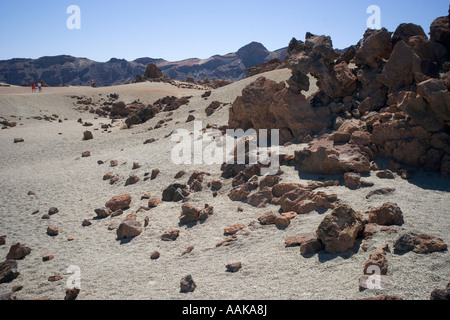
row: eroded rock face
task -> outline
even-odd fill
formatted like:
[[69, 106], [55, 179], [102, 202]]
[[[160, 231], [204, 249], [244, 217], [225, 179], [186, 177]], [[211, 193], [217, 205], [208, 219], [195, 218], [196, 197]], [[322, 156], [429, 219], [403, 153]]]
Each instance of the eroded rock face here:
[[364, 223], [361, 215], [357, 213], [348, 205], [341, 205], [333, 210], [331, 214], [327, 215], [321, 223], [316, 231], [318, 239], [322, 242], [327, 252], [332, 253], [342, 253], [354, 247], [356, 239], [359, 235], [361, 235], [364, 229]]
[[299, 172], [322, 174], [342, 174], [349, 172], [366, 173], [370, 171], [370, 158], [368, 153], [363, 147], [353, 144], [335, 145], [333, 140], [324, 137], [314, 142], [306, 149], [302, 151], [296, 151], [295, 155], [298, 166]]
[[278, 83], [261, 77], [243, 89], [242, 96], [238, 97], [230, 110], [229, 121], [229, 128], [246, 130], [251, 129], [259, 130], [260, 129], [280, 129], [280, 143], [285, 143], [289, 141], [300, 141], [306, 136], [314, 132], [317, 132], [331, 125], [330, 112], [328, 108], [314, 108], [308, 103], [303, 95], [294, 93], [289, 90], [284, 83]]
[[105, 207], [109, 208], [113, 211], [115, 211], [128, 208], [130, 205], [132, 200], [131, 195], [127, 194], [123, 194], [125, 195], [121, 195], [114, 197], [107, 202], [106, 201]]

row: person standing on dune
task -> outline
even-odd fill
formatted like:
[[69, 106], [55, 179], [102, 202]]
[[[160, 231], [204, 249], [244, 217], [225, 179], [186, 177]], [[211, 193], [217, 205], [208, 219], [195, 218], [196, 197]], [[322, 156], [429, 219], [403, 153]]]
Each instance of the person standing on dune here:
[[42, 86], [41, 82], [38, 82], [38, 87], [40, 94], [42, 91]]
[[32, 91], [33, 93], [36, 92], [36, 88], [34, 82], [31, 83]]
[[93, 79], [91, 82], [91, 87], [94, 88], [95, 86], [95, 82]]

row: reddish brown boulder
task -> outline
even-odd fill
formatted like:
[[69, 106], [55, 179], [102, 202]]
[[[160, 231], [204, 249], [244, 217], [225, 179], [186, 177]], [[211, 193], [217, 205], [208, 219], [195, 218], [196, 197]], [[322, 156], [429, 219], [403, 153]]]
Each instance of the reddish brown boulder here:
[[392, 51], [392, 47], [391, 40], [392, 33], [387, 31], [385, 28], [378, 30], [367, 30], [364, 36], [364, 39], [361, 47], [356, 51], [355, 58], [355, 63], [360, 67], [367, 66], [371, 69], [376, 69], [382, 64], [383, 60], [387, 60], [390, 56]]
[[125, 186], [133, 185], [139, 182], [140, 180], [140, 178], [139, 177], [135, 175], [131, 175], [127, 180], [125, 184]]
[[88, 131], [85, 131], [83, 135], [83, 140], [91, 140], [93, 139], [93, 135], [92, 132]]
[[200, 210], [196, 208], [189, 204], [183, 204], [182, 206], [182, 210], [181, 214], [179, 218], [181, 224], [187, 224], [191, 223], [196, 222], [199, 220], [199, 214]]
[[239, 231], [245, 228], [245, 225], [241, 224], [234, 224], [234, 225], [227, 227], [224, 230], [224, 235], [233, 235], [237, 233]]
[[48, 226], [47, 230], [47, 234], [50, 236], [57, 236], [59, 234], [59, 230], [57, 226]]
[[98, 208], [94, 210], [97, 215], [97, 217], [101, 219], [106, 218], [112, 214], [112, 210], [111, 209], [107, 207], [102, 207], [104, 208]]
[[361, 215], [357, 213], [348, 205], [340, 205], [324, 218], [316, 231], [318, 239], [322, 242], [327, 252], [332, 253], [342, 253], [354, 247], [356, 239], [363, 231], [364, 227], [364, 223]]
[[176, 241], [179, 236], [180, 232], [180, 230], [176, 229], [170, 229], [172, 230], [165, 231], [161, 236], [161, 240], [164, 241]]
[[128, 208], [130, 205], [132, 200], [131, 195], [127, 194], [123, 194], [123, 195], [116, 196], [112, 198], [107, 202], [106, 201], [105, 207], [109, 208], [114, 211], [115, 211]]
[[20, 272], [18, 270], [18, 266], [17, 259], [8, 259], [8, 257], [6, 261], [0, 263], [0, 283], [3, 283], [11, 281], [19, 276]]
[[118, 228], [116, 232], [117, 234], [117, 240], [127, 239], [129, 238], [133, 238], [139, 235], [143, 232], [142, 224], [141, 223], [136, 221], [137, 220], [129, 219], [131, 220], [126, 220], [121, 223]]
[[430, 38], [433, 42], [434, 41], [443, 45], [450, 51], [450, 29], [449, 16], [444, 16], [438, 18], [434, 20], [430, 27]]
[[258, 218], [258, 221], [263, 225], [270, 225], [275, 224], [277, 216], [271, 212], [267, 212]]
[[395, 46], [393, 51], [381, 74], [380, 79], [386, 87], [389, 87], [390, 92], [394, 92], [402, 88], [412, 84], [416, 81], [416, 76], [421, 74], [421, 59], [404, 41], [400, 40]]
[[162, 203], [162, 200], [158, 198], [151, 198], [150, 200], [149, 198], [148, 204], [149, 208], [154, 208], [158, 206], [158, 205]]
[[275, 225], [279, 228], [287, 228], [290, 224], [290, 219], [286, 216], [280, 215], [276, 217], [275, 221]]
[[376, 208], [372, 208], [369, 213], [369, 217], [368, 222], [371, 223], [388, 226], [393, 225], [402, 225], [404, 222], [403, 214], [402, 210], [398, 206], [398, 205], [394, 203], [389, 202], [382, 205], [383, 206]]
[[386, 252], [389, 250], [387, 245], [386, 245], [379, 247], [375, 252], [370, 255], [369, 259], [365, 262], [364, 269], [364, 274], [372, 275], [373, 274], [375, 269], [377, 270], [376, 274], [379, 275], [387, 275], [388, 273], [388, 262], [386, 256]]
[[359, 189], [361, 186], [361, 175], [358, 173], [345, 173], [344, 176], [344, 182], [345, 186], [351, 189]]
[[260, 190], [259, 190], [250, 196], [248, 197], [247, 202], [249, 205], [260, 208], [265, 207], [272, 199], [272, 192], [271, 188], [266, 187]]
[[407, 233], [402, 235], [395, 241], [394, 246], [394, 253], [399, 254], [404, 254], [408, 252], [412, 251], [419, 254], [427, 254], [435, 252], [445, 251], [447, 250], [447, 246], [442, 239], [432, 236], [424, 234]]
[[18, 243], [14, 243], [10, 248], [10, 249], [6, 257], [7, 260], [21, 260], [31, 253], [32, 249], [22, 244]]

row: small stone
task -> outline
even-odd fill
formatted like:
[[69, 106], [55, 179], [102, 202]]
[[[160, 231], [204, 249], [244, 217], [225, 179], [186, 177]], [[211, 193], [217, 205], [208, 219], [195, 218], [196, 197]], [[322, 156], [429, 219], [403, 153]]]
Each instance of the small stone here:
[[150, 257], [151, 260], [156, 260], [160, 258], [160, 253], [157, 251], [156, 251], [152, 253]]
[[107, 207], [114, 211], [122, 209], [125, 209], [129, 207], [131, 203], [132, 199], [130, 195], [129, 194], [125, 194], [123, 195], [122, 195], [114, 197], [108, 201], [105, 205], [105, 207]]
[[159, 174], [160, 172], [160, 170], [159, 169], [155, 169], [153, 170], [152, 171], [151, 176], [151, 180], [155, 180]]
[[77, 299], [79, 292], [80, 294], [80, 289], [76, 288], [71, 288], [73, 289], [66, 289], [66, 293], [65, 300], [76, 300], [76, 297]]
[[88, 151], [86, 151], [82, 153], [82, 157], [85, 158], [92, 156], [90, 155], [92, 154]]
[[144, 220], [144, 227], [147, 227], [148, 226], [150, 221], [150, 217], [146, 216]]
[[368, 218], [369, 223], [375, 223], [375, 224], [388, 226], [393, 225], [402, 225], [404, 222], [403, 213], [396, 203], [386, 202], [383, 206], [376, 208], [372, 208], [369, 213], [369, 220]]
[[194, 292], [196, 288], [196, 285], [191, 275], [187, 275], [189, 276], [185, 276], [180, 282], [180, 291], [181, 293], [185, 293]]
[[151, 198], [151, 194], [147, 193], [148, 194], [144, 194], [141, 198], [141, 200], [149, 200]]
[[127, 180], [125, 184], [125, 186], [133, 185], [139, 182], [140, 180], [140, 178], [135, 175], [131, 175]]
[[88, 131], [85, 131], [83, 135], [83, 140], [87, 141], [88, 140], [92, 140], [93, 138], [93, 136], [92, 132]]
[[267, 212], [258, 218], [258, 221], [263, 225], [271, 225], [276, 223], [276, 218], [278, 217], [271, 212]]
[[106, 207], [101, 207], [103, 208], [98, 208], [93, 211], [97, 214], [97, 217], [101, 219], [109, 217], [112, 213], [112, 210], [110, 208]]
[[141, 166], [138, 162], [134, 162], [133, 165], [132, 170], [135, 170], [140, 168]]
[[223, 183], [219, 180], [213, 180], [211, 183], [211, 189], [214, 190], [219, 190], [223, 187]]
[[43, 254], [42, 260], [45, 261], [49, 261], [54, 259], [54, 255], [50, 254], [45, 254], [44, 256]]
[[288, 217], [281, 215], [279, 216], [277, 216], [275, 220], [275, 225], [279, 228], [287, 228], [290, 224], [290, 219]]
[[53, 207], [49, 209], [48, 212], [49, 215], [53, 215], [58, 213], [59, 212], [58, 208], [54, 207]]
[[176, 229], [170, 229], [172, 230], [165, 231], [161, 236], [161, 240], [164, 241], [176, 241], [179, 236], [180, 232], [180, 230]]
[[60, 274], [55, 274], [57, 275], [50, 276], [48, 279], [48, 281], [53, 282], [59, 281], [63, 279], [63, 276]]
[[49, 226], [47, 229], [47, 234], [50, 236], [57, 236], [59, 233], [58, 227], [56, 226]]
[[87, 227], [92, 225], [92, 222], [90, 220], [86, 219], [82, 222], [82, 226], [85, 227]]
[[190, 253], [194, 250], [194, 246], [190, 246], [182, 253], [182, 257], [183, 256]]
[[0, 236], [0, 245], [5, 245], [6, 243], [6, 236], [4, 235], [5, 236]]
[[22, 138], [15, 138], [14, 141], [14, 143], [20, 143], [24, 142], [24, 139]]
[[174, 178], [177, 179], [179, 179], [183, 177], [186, 173], [185, 171], [179, 171], [175, 176]]
[[31, 190], [28, 192], [28, 195], [32, 196], [30, 195], [36, 195], [36, 192]]
[[114, 173], [113, 172], [110, 172], [106, 173], [103, 177], [103, 179], [104, 181], [112, 179], [114, 177]]
[[149, 208], [155, 208], [160, 204], [162, 203], [162, 200], [158, 198], [151, 198], [148, 203]]
[[375, 175], [379, 178], [382, 179], [395, 179], [395, 177], [393, 173], [389, 170], [384, 170], [379, 172]]
[[48, 220], [50, 219], [50, 215], [46, 214], [44, 214], [41, 218], [41, 219]]
[[0, 263], [0, 284], [3, 283], [11, 281], [19, 276], [20, 272], [18, 270], [18, 264], [16, 260], [8, 259], [5, 261]]
[[117, 230], [117, 240], [127, 239], [129, 238], [133, 238], [139, 235], [143, 232], [142, 224], [141, 223], [134, 220], [127, 220], [122, 222]]
[[118, 165], [118, 161], [116, 160], [111, 160], [110, 162], [110, 166], [113, 167], [119, 166]]
[[235, 262], [237, 263], [228, 264], [226, 267], [227, 272], [235, 273], [239, 271], [242, 267], [242, 266], [241, 262]]
[[233, 235], [237, 233], [239, 231], [245, 228], [245, 225], [241, 224], [236, 224], [225, 228], [224, 231], [224, 235]]

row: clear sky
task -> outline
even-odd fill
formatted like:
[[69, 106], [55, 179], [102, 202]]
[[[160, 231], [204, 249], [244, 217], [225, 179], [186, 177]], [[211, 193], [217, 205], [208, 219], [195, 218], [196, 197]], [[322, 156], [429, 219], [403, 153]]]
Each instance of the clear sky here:
[[[241, 47], [253, 41], [261, 42], [271, 51], [287, 46], [292, 37], [303, 40], [307, 32], [330, 35], [336, 48], [344, 48], [357, 43], [362, 37], [367, 27], [366, 22], [370, 15], [365, 12], [370, 5], [378, 5], [381, 10], [381, 25], [393, 32], [400, 23], [407, 22], [421, 25], [427, 34], [431, 23], [437, 17], [447, 15], [449, 0], [276, 0], [158, 0], [69, 0], [0, 0], [0, 60], [15, 58], [35, 58], [65, 54], [100, 61], [106, 61], [113, 57], [131, 60], [142, 57], [161, 58], [171, 61], [176, 61], [191, 58], [207, 58], [216, 54], [225, 54], [236, 51]], [[81, 30], [69, 30], [65, 24], [69, 16], [66, 9], [72, 4], [80, 7]]]

